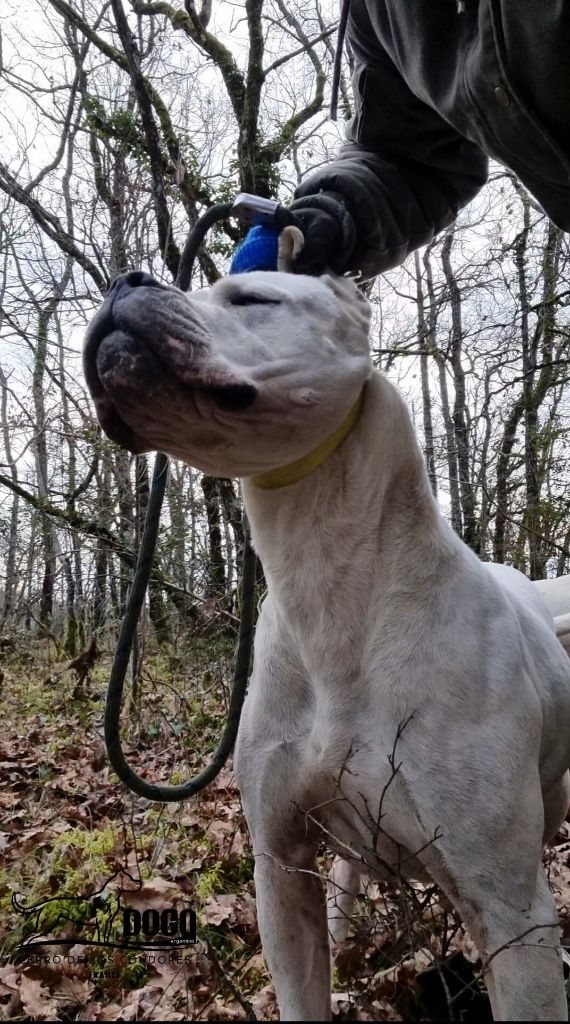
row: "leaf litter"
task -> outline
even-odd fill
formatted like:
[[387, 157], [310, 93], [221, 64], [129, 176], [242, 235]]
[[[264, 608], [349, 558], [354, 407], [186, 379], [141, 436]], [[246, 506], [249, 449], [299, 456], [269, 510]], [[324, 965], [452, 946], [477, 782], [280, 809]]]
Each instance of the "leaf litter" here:
[[[41, 656], [26, 660], [24, 686], [17, 665], [6, 666], [0, 734], [0, 767], [4, 784], [0, 793], [0, 953], [0, 1020], [154, 1021], [278, 1019], [275, 994], [261, 951], [255, 908], [251, 848], [230, 763], [199, 797], [180, 805], [153, 805], [128, 793], [109, 769], [102, 739], [102, 701], [69, 701], [63, 682], [57, 692], [42, 685]], [[448, 905], [433, 887], [386, 888], [369, 882], [366, 893], [359, 897], [350, 936], [335, 954], [333, 974], [333, 1015], [335, 1020], [434, 1020], [450, 1018], [430, 1014], [429, 995], [419, 1002], [434, 965], [459, 962], [472, 973], [463, 987], [481, 996], [476, 950]], [[27, 905], [59, 896], [97, 892], [117, 872], [127, 872], [138, 883], [128, 894], [128, 906], [142, 913], [156, 906], [194, 907], [198, 917], [198, 943], [174, 958], [136, 954], [125, 967], [115, 949], [88, 955], [81, 945], [49, 948], [61, 952], [59, 962], [13, 962], [14, 948], [24, 937], [22, 920], [11, 904], [13, 892]], [[132, 765], [149, 779], [179, 781], [203, 765], [186, 743], [180, 708], [168, 707], [168, 718], [177, 716], [177, 728], [164, 734], [141, 730], [128, 755]], [[563, 941], [570, 947], [570, 826], [563, 828], [544, 858], [560, 913]], [[212, 748], [221, 730], [225, 702], [210, 710], [202, 737], [192, 730], [192, 747]], [[481, 1020], [481, 1003], [462, 1011], [462, 1020]], [[54, 929], [53, 938], [67, 939], [74, 929], [68, 922]], [[331, 858], [324, 851], [319, 865], [326, 872]], [[96, 919], [87, 918], [81, 927], [95, 929]]]

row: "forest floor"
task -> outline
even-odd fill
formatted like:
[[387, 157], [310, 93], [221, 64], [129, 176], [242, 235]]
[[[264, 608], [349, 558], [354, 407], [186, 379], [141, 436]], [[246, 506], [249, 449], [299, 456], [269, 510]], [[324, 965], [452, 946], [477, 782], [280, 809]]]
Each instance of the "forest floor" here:
[[[47, 645], [28, 643], [6, 648], [1, 655], [0, 800], [0, 1020], [226, 1020], [277, 1019], [274, 992], [262, 958], [255, 914], [251, 849], [230, 764], [201, 796], [179, 805], [155, 805], [128, 794], [108, 768], [102, 737], [103, 695], [111, 659], [103, 656], [82, 694], [73, 697], [74, 679], [48, 658]], [[335, 959], [333, 1006], [336, 1020], [490, 1020], [476, 953], [460, 924], [433, 886], [381, 887], [370, 884], [358, 903], [352, 932]], [[153, 781], [179, 782], [201, 766], [221, 735], [232, 646], [206, 643], [192, 660], [179, 653], [147, 655], [142, 678], [141, 710], [126, 722], [132, 764]], [[110, 920], [108, 907], [121, 888], [123, 903], [152, 919], [155, 909], [194, 907], [198, 918], [197, 945], [124, 953], [121, 914]], [[560, 909], [565, 943], [570, 946], [570, 827], [562, 831], [547, 854], [548, 870]], [[57, 939], [59, 944], [16, 952], [33, 934]], [[11, 901], [14, 892], [21, 907], [36, 907], [34, 915], [19, 913]], [[324, 851], [319, 865], [325, 873], [331, 861]], [[112, 945], [88, 945], [103, 935]], [[96, 904], [97, 892], [108, 902]]]

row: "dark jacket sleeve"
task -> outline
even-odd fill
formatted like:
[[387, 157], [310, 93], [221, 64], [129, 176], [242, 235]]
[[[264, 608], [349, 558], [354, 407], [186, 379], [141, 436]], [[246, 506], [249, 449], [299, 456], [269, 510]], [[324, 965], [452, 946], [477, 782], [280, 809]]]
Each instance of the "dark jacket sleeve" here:
[[360, 270], [366, 279], [400, 264], [417, 246], [429, 243], [434, 236], [453, 221], [461, 207], [471, 200], [487, 179], [487, 159], [479, 147], [465, 139], [434, 110], [414, 95], [381, 45], [375, 41], [373, 53], [366, 53], [351, 39], [355, 60], [354, 80], [355, 114], [347, 129], [347, 141], [337, 159], [303, 181], [296, 191], [296, 199], [323, 191], [340, 193], [356, 224], [358, 241], [350, 269]]

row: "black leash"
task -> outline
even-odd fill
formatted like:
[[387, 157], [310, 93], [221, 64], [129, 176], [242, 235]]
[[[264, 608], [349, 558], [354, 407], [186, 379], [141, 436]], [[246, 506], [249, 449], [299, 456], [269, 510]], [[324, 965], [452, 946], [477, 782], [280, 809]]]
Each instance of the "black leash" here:
[[244, 545], [241, 588], [241, 614], [233, 684], [225, 729], [210, 762], [197, 776], [186, 783], [174, 786], [153, 784], [140, 777], [129, 765], [124, 755], [120, 735], [120, 715], [124, 683], [135, 633], [151, 572], [168, 472], [169, 459], [163, 453], [157, 453], [148, 507], [136, 568], [125, 614], [121, 627], [109, 681], [105, 712], [105, 740], [110, 762], [117, 775], [133, 792], [150, 800], [165, 802], [180, 801], [196, 794], [217, 776], [232, 751], [236, 738], [249, 675], [254, 624], [256, 565], [257, 559], [250, 541], [248, 524], [244, 515]]
[[[169, 461], [166, 455], [157, 453], [147, 511], [136, 567], [124, 617], [122, 622], [109, 680], [104, 719], [105, 741], [110, 762], [117, 775], [133, 792], [150, 800], [165, 802], [180, 801], [196, 794], [217, 776], [232, 750], [236, 739], [249, 674], [254, 626], [256, 567], [257, 558], [251, 544], [248, 524], [244, 514], [244, 544], [241, 589], [241, 612], [233, 684], [225, 729], [210, 762], [196, 777], [181, 785], [169, 786], [150, 783], [138, 775], [128, 764], [123, 751], [120, 734], [120, 715], [125, 679], [134, 638], [150, 576], [157, 539], [161, 512], [168, 474]], [[186, 291], [190, 283], [193, 265], [199, 248], [207, 232], [213, 224], [234, 214], [245, 224], [274, 224], [279, 230], [287, 224], [295, 223], [294, 215], [273, 201], [241, 193], [234, 202], [216, 204], [200, 217], [190, 232], [182, 253], [175, 284]]]

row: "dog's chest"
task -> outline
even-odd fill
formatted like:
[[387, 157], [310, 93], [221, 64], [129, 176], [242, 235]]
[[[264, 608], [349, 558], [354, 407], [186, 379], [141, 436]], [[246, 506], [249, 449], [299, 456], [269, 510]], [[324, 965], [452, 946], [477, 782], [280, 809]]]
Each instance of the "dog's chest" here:
[[410, 876], [417, 878], [423, 875], [414, 854], [425, 842], [424, 830], [418, 818], [397, 758], [397, 724], [392, 731], [388, 722], [382, 724], [375, 715], [355, 707], [351, 712], [323, 715], [315, 722], [307, 740], [299, 748], [298, 805], [314, 835], [344, 856], [354, 857], [382, 877]]

